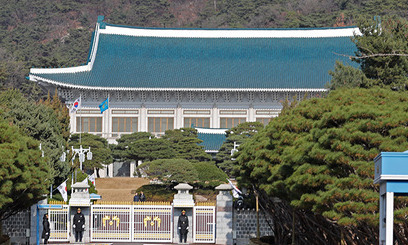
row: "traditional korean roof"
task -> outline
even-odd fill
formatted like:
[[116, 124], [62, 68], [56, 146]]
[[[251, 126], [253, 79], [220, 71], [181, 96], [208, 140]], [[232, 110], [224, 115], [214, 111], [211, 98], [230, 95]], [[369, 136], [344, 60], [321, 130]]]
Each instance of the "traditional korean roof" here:
[[222, 145], [226, 139], [226, 136], [225, 131], [228, 129], [214, 129], [200, 128], [196, 128], [198, 132], [198, 138], [202, 140], [203, 142], [199, 144], [203, 146], [204, 146], [205, 151], [208, 152], [218, 152]]
[[91, 45], [87, 65], [67, 68], [31, 68], [30, 79], [34, 81], [41, 81], [59, 86], [86, 89], [117, 90], [255, 90], [322, 89], [331, 78], [327, 71], [334, 69], [336, 59], [350, 65], [350, 59], [338, 54], [354, 55], [356, 48], [351, 38], [354, 34], [360, 35], [358, 28], [280, 29], [183, 29], [145, 28], [113, 25], [103, 22], [103, 18], [99, 18]]

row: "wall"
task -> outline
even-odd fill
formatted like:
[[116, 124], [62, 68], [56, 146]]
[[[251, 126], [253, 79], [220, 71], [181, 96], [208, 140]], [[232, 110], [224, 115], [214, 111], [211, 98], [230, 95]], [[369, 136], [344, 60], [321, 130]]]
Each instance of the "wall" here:
[[27, 239], [26, 235], [26, 231], [30, 228], [30, 212], [31, 211], [27, 210], [19, 213], [10, 217], [2, 222], [3, 234], [7, 234], [11, 239], [11, 243], [14, 244], [26, 244]]
[[[239, 245], [249, 244], [249, 239], [256, 237], [257, 230], [257, 226], [256, 209], [234, 209], [233, 213], [234, 225], [234, 240], [235, 240], [234, 244]], [[260, 210], [259, 214], [260, 236], [269, 236], [273, 235], [272, 229], [269, 226], [267, 220], [272, 224], [272, 220], [266, 216]]]

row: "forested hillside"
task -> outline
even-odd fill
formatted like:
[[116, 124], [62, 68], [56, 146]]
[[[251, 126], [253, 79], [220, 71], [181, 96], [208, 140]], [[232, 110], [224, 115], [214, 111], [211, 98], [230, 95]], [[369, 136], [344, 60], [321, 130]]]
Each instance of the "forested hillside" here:
[[25, 79], [30, 67], [52, 67], [80, 65], [86, 60], [92, 32], [98, 15], [104, 15], [106, 21], [110, 23], [139, 26], [164, 27], [225, 28], [281, 28], [324, 27], [333, 26], [356, 25], [359, 18], [369, 19], [376, 15], [398, 15], [404, 17], [408, 15], [408, 2], [393, 0], [246, 0], [107, 0], [103, 1], [91, 0], [0, 0], [0, 88], [18, 87], [31, 96], [37, 96], [40, 92], [36, 86]]

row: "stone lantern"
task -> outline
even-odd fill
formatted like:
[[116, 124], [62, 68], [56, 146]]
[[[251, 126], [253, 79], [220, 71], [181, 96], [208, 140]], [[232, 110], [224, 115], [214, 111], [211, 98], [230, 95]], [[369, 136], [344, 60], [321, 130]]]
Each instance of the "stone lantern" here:
[[89, 189], [91, 187], [87, 184], [82, 182], [78, 182], [71, 186], [72, 189], [70, 203], [69, 201], [70, 206], [78, 207], [89, 206], [90, 206], [91, 202], [90, 203], [90, 198]]
[[193, 187], [186, 183], [181, 183], [174, 187], [174, 189], [178, 190], [178, 193], [174, 195], [173, 206], [182, 208], [184, 207], [188, 207], [190, 208], [194, 206], [194, 204], [193, 195], [189, 193], [189, 190], [193, 189]]

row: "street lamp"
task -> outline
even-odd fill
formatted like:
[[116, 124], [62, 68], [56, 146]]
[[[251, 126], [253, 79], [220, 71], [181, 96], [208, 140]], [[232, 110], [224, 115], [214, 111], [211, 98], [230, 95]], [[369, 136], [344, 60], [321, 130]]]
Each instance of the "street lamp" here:
[[72, 150], [73, 156], [72, 161], [74, 160], [76, 155], [78, 154], [79, 158], [80, 166], [80, 170], [82, 170], [82, 164], [85, 160], [85, 154], [86, 152], [86, 156], [87, 160], [92, 160], [92, 155], [91, 148], [82, 148], [82, 146], [81, 144], [79, 149], [75, 149], [72, 145]]

